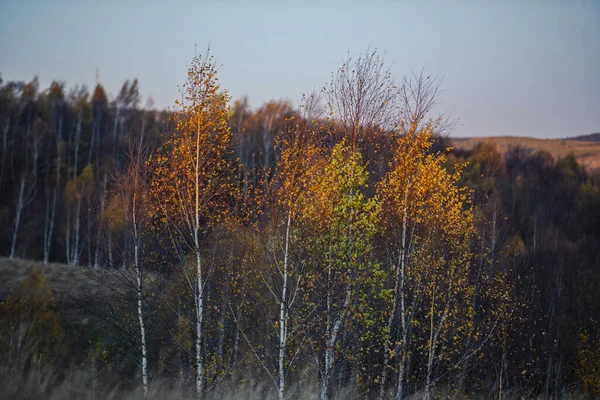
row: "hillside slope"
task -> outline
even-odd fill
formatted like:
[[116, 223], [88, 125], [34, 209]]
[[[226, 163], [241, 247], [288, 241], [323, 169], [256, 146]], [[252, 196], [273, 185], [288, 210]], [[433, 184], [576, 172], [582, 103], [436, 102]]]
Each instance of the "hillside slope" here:
[[594, 133], [567, 138], [569, 140], [583, 141], [596, 142], [600, 142], [600, 132], [596, 133]]
[[552, 154], [556, 159], [564, 157], [572, 153], [580, 164], [585, 167], [588, 172], [600, 170], [600, 142], [575, 140], [557, 139], [541, 139], [525, 137], [499, 136], [496, 137], [450, 138], [452, 144], [456, 149], [470, 150], [477, 144], [481, 142], [487, 142], [494, 143], [499, 151], [504, 154], [511, 148], [518, 145], [533, 152], [538, 151], [546, 151]]
[[96, 298], [114, 294], [116, 290], [120, 292], [124, 291], [127, 286], [126, 280], [113, 270], [95, 269], [84, 267], [78, 267], [52, 263], [45, 265], [40, 261], [34, 261], [18, 259], [11, 259], [4, 257], [0, 257], [0, 301], [5, 300], [27, 277], [30, 272], [35, 268], [42, 270], [57, 304], [67, 306], [84, 299]]

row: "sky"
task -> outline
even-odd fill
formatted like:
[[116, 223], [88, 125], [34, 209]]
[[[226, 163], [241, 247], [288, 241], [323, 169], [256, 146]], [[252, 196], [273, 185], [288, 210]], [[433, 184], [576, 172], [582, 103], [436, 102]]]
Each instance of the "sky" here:
[[44, 89], [54, 80], [64, 81], [69, 85], [84, 84], [93, 89], [98, 71], [100, 82], [113, 97], [126, 79], [138, 78], [144, 105], [150, 95], [159, 109], [172, 106], [186, 77], [187, 66], [196, 52], [203, 53], [208, 45], [220, 66], [220, 81], [234, 99], [246, 96], [255, 108], [271, 99], [287, 99], [296, 105], [302, 94], [320, 88], [329, 81], [348, 53], [355, 56], [369, 48], [384, 54], [396, 79], [424, 68], [427, 74], [444, 76], [436, 113], [451, 111], [459, 122], [451, 136], [511, 135], [555, 138], [600, 132], [600, 0], [547, 1], [381, 1], [235, 1], [81, 0], [77, 1], [25, 0], [0, 0], [0, 74], [4, 80], [30, 80], [37, 75]]

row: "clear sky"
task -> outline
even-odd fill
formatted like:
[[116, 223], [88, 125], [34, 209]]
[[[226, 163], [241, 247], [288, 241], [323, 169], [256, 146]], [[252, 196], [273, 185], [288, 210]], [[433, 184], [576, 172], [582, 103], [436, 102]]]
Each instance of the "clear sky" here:
[[152, 96], [157, 107], [169, 107], [177, 97], [177, 86], [183, 83], [196, 43], [200, 53], [209, 44], [219, 64], [221, 83], [235, 99], [246, 94], [254, 107], [269, 99], [290, 99], [295, 105], [301, 93], [324, 86], [348, 52], [355, 55], [370, 46], [386, 53], [386, 60], [393, 62], [392, 71], [398, 81], [405, 74], [425, 67], [427, 73], [444, 75], [440, 111], [454, 109], [454, 116], [461, 119], [453, 136], [508, 135], [547, 137], [564, 137], [600, 131], [600, 0], [550, 1], [330, 1], [176, 1], [97, 0], [58, 1], [0, 0], [0, 72], [4, 80], [29, 80], [37, 74], [44, 89], [54, 79], [66, 81], [70, 85], [84, 83], [93, 88], [98, 67], [101, 82], [113, 96], [126, 79], [139, 78], [142, 96]]

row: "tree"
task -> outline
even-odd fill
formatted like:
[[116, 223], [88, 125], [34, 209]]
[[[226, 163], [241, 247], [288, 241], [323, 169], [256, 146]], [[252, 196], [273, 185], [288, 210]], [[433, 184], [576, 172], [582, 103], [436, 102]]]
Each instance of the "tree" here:
[[144, 150], [141, 143], [130, 144], [128, 155], [129, 163], [124, 171], [117, 173], [114, 179], [115, 192], [120, 205], [125, 210], [126, 226], [126, 234], [130, 236], [133, 247], [133, 254], [123, 254], [124, 258], [131, 264], [137, 303], [137, 313], [139, 324], [140, 346], [142, 374], [142, 381], [144, 396], [148, 397], [148, 363], [145, 319], [144, 318], [144, 300], [143, 287], [145, 275], [142, 264], [142, 233], [145, 226], [148, 213], [148, 187], [150, 179], [149, 168], [144, 159]]
[[[297, 296], [302, 290], [300, 286], [304, 279], [305, 270], [298, 261], [293, 261], [294, 248], [301, 235], [300, 230], [295, 228], [297, 220], [302, 213], [302, 197], [306, 191], [310, 190], [311, 180], [318, 174], [319, 160], [322, 149], [315, 135], [317, 128], [309, 123], [310, 109], [306, 109], [305, 121], [291, 120], [289, 129], [284, 131], [278, 144], [280, 155], [276, 168], [276, 175], [273, 181], [270, 200], [273, 212], [270, 226], [268, 252], [275, 267], [272, 283], [269, 287], [279, 305], [278, 329], [278, 395], [280, 400], [284, 398], [286, 383], [286, 377], [296, 357], [287, 360], [288, 346], [292, 338], [306, 333], [300, 322], [300, 318], [292, 324], [293, 310], [302, 309], [294, 306]], [[300, 339], [295, 354], [297, 355], [302, 344]], [[280, 224], [283, 232], [280, 232]]]
[[[398, 377], [395, 397], [399, 399], [404, 396], [407, 365], [411, 354], [415, 353], [411, 346], [411, 332], [418, 326], [429, 333], [420, 348], [426, 355], [426, 374], [425, 396], [429, 396], [432, 379], [432, 373], [440, 340], [456, 341], [470, 330], [473, 310], [469, 301], [473, 294], [468, 272], [472, 258], [471, 241], [474, 234], [473, 215], [468, 205], [469, 192], [459, 187], [460, 169], [451, 175], [444, 168], [445, 157], [441, 154], [429, 152], [432, 142], [432, 128], [417, 131], [410, 131], [399, 138], [389, 172], [378, 187], [383, 206], [384, 234], [391, 256], [390, 265], [394, 277], [391, 292], [391, 301], [384, 338], [384, 358], [380, 392], [380, 398], [384, 394], [391, 347], [391, 339], [395, 321], [400, 320], [400, 341], [397, 353]], [[458, 328], [462, 316], [464, 324], [462, 328]], [[452, 329], [456, 334], [450, 339], [449, 333]]]
[[54, 140], [56, 156], [55, 167], [55, 180], [51, 195], [47, 196], [45, 217], [44, 224], [44, 264], [48, 264], [52, 242], [52, 237], [54, 232], [56, 217], [56, 207], [60, 189], [61, 179], [61, 173], [63, 149], [64, 145], [62, 138], [63, 133], [64, 115], [65, 102], [64, 95], [64, 83], [53, 82], [51, 86], [49, 95], [52, 108], [52, 135]]
[[15, 210], [13, 219], [12, 236], [10, 252], [10, 259], [15, 258], [17, 250], [18, 236], [21, 226], [24, 212], [34, 199], [35, 193], [35, 183], [28, 173], [24, 172], [19, 179], [17, 195], [15, 203]]
[[348, 319], [369, 318], [368, 314], [363, 314], [363, 291], [376, 280], [381, 278], [378, 266], [370, 257], [377, 225], [379, 221], [379, 205], [376, 198], [367, 198], [364, 193], [368, 176], [359, 152], [353, 149], [343, 140], [331, 149], [331, 154], [320, 162], [305, 191], [300, 209], [300, 219], [310, 230], [312, 234], [308, 241], [314, 269], [312, 277], [317, 290], [316, 304], [321, 303], [320, 298], [325, 302], [322, 312], [322, 320], [321, 328], [316, 335], [324, 340], [321, 356], [321, 383], [320, 398], [324, 399], [331, 398], [333, 373], [338, 360], [339, 353], [344, 354], [343, 350], [339, 345], [341, 335], [348, 325]]
[[180, 109], [173, 114], [174, 134], [149, 161], [155, 170], [150, 190], [159, 215], [163, 222], [172, 227], [173, 241], [181, 244], [195, 256], [195, 275], [193, 281], [195, 312], [196, 392], [201, 397], [203, 386], [203, 326], [205, 289], [207, 282], [207, 267], [202, 262], [202, 255], [212, 230], [222, 218], [227, 207], [227, 197], [234, 193], [235, 187], [231, 183], [231, 163], [227, 158], [230, 151], [231, 134], [227, 123], [229, 114], [227, 93], [222, 93], [216, 75], [216, 66], [208, 51], [204, 57], [194, 56], [188, 71], [188, 78], [183, 89], [183, 100], [176, 103]]

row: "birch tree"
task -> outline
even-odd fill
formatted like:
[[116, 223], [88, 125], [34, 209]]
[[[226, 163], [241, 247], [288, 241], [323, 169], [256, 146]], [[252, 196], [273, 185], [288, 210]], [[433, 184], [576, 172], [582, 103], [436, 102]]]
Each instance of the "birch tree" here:
[[207, 52], [204, 57], [194, 56], [188, 71], [188, 78], [183, 88], [182, 100], [176, 103], [179, 108], [175, 113], [173, 119], [175, 130], [172, 136], [150, 161], [155, 168], [154, 178], [150, 187], [157, 210], [164, 223], [171, 226], [175, 240], [183, 244], [192, 255], [195, 268], [194, 276], [189, 278], [189, 284], [194, 294], [195, 322], [194, 326], [195, 346], [196, 392], [200, 398], [203, 388], [203, 369], [204, 345], [203, 322], [205, 307], [204, 299], [210, 265], [202, 264], [203, 253], [213, 228], [217, 225], [227, 207], [226, 197], [234, 192], [235, 186], [231, 184], [231, 164], [227, 157], [230, 152], [230, 129], [227, 124], [229, 115], [228, 94], [222, 92], [216, 75], [217, 71], [214, 60]]
[[[277, 321], [278, 335], [277, 369], [278, 378], [276, 383], [279, 399], [284, 399], [288, 374], [298, 356], [307, 333], [306, 324], [313, 316], [314, 309], [304, 310], [302, 306], [295, 304], [302, 295], [306, 271], [295, 257], [297, 242], [302, 240], [301, 231], [297, 226], [299, 216], [302, 212], [302, 197], [309, 188], [311, 180], [318, 174], [319, 158], [322, 152], [322, 148], [316, 136], [317, 126], [309, 122], [311, 110], [305, 106], [305, 119], [290, 119], [290, 127], [283, 132], [277, 144], [280, 154], [276, 169], [276, 175], [269, 190], [272, 222], [267, 229], [268, 242], [266, 246], [268, 255], [268, 264], [274, 266], [270, 284], [263, 279], [278, 306], [279, 311]], [[289, 344], [293, 339], [296, 347], [290, 358]]]
[[56, 210], [59, 193], [60, 192], [63, 145], [62, 135], [64, 123], [64, 85], [54, 81], [50, 89], [50, 99], [52, 107], [52, 134], [55, 147], [56, 160], [55, 161], [55, 169], [54, 184], [51, 193], [47, 198], [44, 225], [44, 264], [48, 264], [52, 243], [52, 239], [56, 221]]
[[34, 198], [35, 194], [35, 185], [30, 176], [25, 171], [21, 176], [18, 182], [17, 191], [15, 202], [15, 209], [13, 219], [10, 253], [10, 259], [14, 259], [17, 253], [17, 249], [19, 237], [19, 233], [23, 222], [23, 218], [26, 208], [30, 205]]
[[313, 254], [314, 272], [313, 278], [317, 286], [317, 303], [321, 303], [318, 299], [322, 299], [322, 323], [317, 335], [322, 335], [320, 362], [321, 379], [320, 398], [327, 399], [332, 397], [332, 381], [339, 358], [344, 352], [340, 347], [340, 339], [343, 331], [348, 327], [350, 319], [357, 319], [365, 316], [360, 310], [362, 297], [361, 292], [370, 280], [381, 278], [377, 264], [369, 258], [379, 218], [379, 206], [376, 198], [367, 198], [364, 193], [368, 174], [358, 151], [351, 149], [344, 140], [332, 149], [331, 154], [321, 161], [320, 168], [312, 179], [303, 197], [301, 221], [311, 229], [313, 235], [309, 240], [309, 248]]
[[[432, 372], [437, 360], [441, 341], [454, 342], [458, 348], [460, 340], [472, 330], [473, 311], [472, 307], [473, 287], [469, 277], [470, 266], [473, 253], [470, 245], [474, 234], [473, 215], [469, 205], [469, 192], [458, 184], [461, 173], [460, 167], [453, 173], [449, 173], [444, 169], [445, 155], [430, 152], [432, 129], [430, 127], [417, 132], [412, 131], [399, 138], [396, 152], [392, 161], [390, 171], [378, 187], [382, 199], [386, 232], [392, 254], [390, 267], [394, 277], [391, 292], [391, 301], [384, 338], [384, 357], [380, 393], [380, 397], [384, 397], [394, 323], [399, 319], [400, 339], [398, 349], [393, 352], [397, 355], [398, 374], [395, 398], [404, 398], [406, 373], [412, 354], [418, 354], [419, 348], [425, 358], [426, 367], [425, 397], [430, 396], [433, 381]], [[418, 328], [423, 332], [428, 332], [428, 337], [418, 334], [413, 338], [414, 330]], [[464, 318], [462, 327], [457, 325], [460, 318]]]
[[137, 309], [137, 315], [139, 323], [140, 351], [141, 357], [142, 381], [144, 396], [148, 396], [148, 346], [147, 346], [143, 287], [145, 275], [142, 263], [142, 235], [147, 214], [149, 175], [149, 168], [143, 157], [143, 148], [140, 142], [130, 146], [128, 153], [129, 163], [123, 172], [117, 173], [114, 180], [117, 195], [121, 205], [125, 211], [126, 229], [126, 234], [130, 236], [134, 254], [123, 254], [130, 265], [133, 275], [133, 280], [136, 293]]

